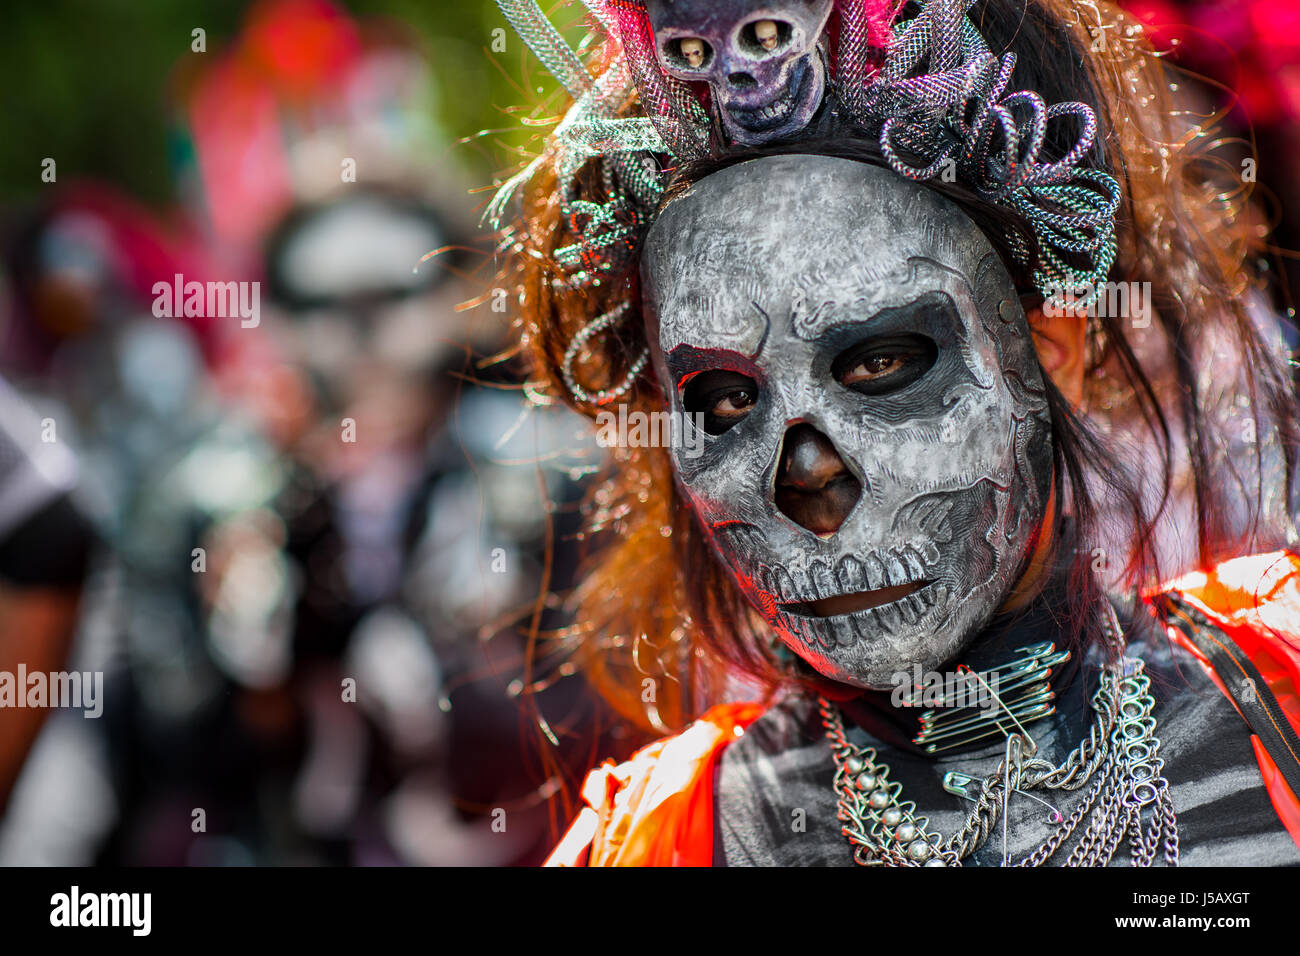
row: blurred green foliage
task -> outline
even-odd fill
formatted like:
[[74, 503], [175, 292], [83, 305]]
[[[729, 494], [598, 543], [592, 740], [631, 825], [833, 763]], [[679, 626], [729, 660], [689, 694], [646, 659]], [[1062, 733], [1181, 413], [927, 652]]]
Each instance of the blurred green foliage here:
[[[236, 0], [3, 0], [0, 4], [0, 90], [4, 132], [0, 136], [0, 202], [34, 198], [49, 186], [40, 180], [42, 159], [56, 158], [60, 183], [87, 176], [105, 180], [146, 202], [165, 203], [175, 195], [168, 150], [176, 148], [169, 97], [186, 58], [218, 54], [237, 33], [249, 3]], [[509, 32], [506, 53], [490, 54], [493, 29], [507, 26], [493, 0], [335, 0], [356, 17], [382, 16], [407, 24], [425, 44], [436, 84], [437, 121], [449, 140], [470, 136], [482, 129], [508, 129], [503, 137], [490, 137], [463, 147], [462, 161], [487, 177], [512, 162], [509, 153], [493, 143], [523, 144], [530, 137], [502, 107], [536, 102], [539, 85], [554, 104], [555, 85], [525, 53], [518, 39]], [[207, 31], [207, 53], [191, 53], [191, 31], [198, 26]], [[516, 84], [526, 75], [531, 85], [526, 95]]]

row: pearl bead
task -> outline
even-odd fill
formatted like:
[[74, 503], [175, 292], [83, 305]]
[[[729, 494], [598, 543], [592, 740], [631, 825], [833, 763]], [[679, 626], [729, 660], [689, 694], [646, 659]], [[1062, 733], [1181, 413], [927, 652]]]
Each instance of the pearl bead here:
[[922, 841], [917, 841], [910, 844], [907, 850], [908, 858], [918, 862], [927, 860], [930, 857], [932, 849], [929, 843]]
[[882, 810], [889, 805], [891, 801], [891, 797], [887, 790], [879, 789], [874, 791], [870, 794], [869, 803], [872, 808], [878, 810]]
[[858, 789], [864, 792], [870, 791], [874, 789], [878, 780], [874, 774], [863, 774], [856, 779], [855, 784]]
[[896, 806], [885, 811], [882, 818], [885, 825], [891, 828], [897, 826], [900, 822], [902, 818], [902, 811]]
[[905, 844], [913, 842], [916, 838], [918, 834], [917, 828], [912, 823], [903, 823], [897, 830], [895, 836], [898, 841]]
[[856, 756], [850, 756], [845, 762], [845, 768], [848, 773], [852, 775], [860, 774], [865, 768], [865, 764], [863, 760]]

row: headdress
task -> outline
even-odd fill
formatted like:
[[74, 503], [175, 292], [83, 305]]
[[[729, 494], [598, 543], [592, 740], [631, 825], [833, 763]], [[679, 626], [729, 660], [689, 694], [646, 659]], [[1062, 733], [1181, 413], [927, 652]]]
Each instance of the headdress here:
[[[877, 139], [887, 164], [906, 179], [957, 181], [987, 202], [1008, 207], [1030, 224], [1038, 244], [1035, 256], [1017, 235], [1006, 238], [1046, 299], [1087, 306], [1099, 290], [1115, 259], [1114, 218], [1120, 202], [1120, 187], [1109, 173], [1088, 165], [1097, 132], [1097, 118], [1086, 103], [1047, 104], [1032, 90], [1007, 93], [1016, 56], [993, 54], [966, 12], [973, 0], [924, 0], [910, 18], [893, 23], [900, 8], [894, 0], [817, 0], [796, 4], [683, 0], [583, 0], [614, 51], [606, 69], [595, 77], [533, 0], [497, 0], [514, 29], [575, 100], [554, 132], [549, 151], [501, 187], [487, 210], [488, 219], [498, 226], [514, 192], [548, 161], [555, 165], [563, 224], [573, 241], [555, 250], [566, 287], [588, 289], [622, 275], [634, 260], [638, 240], [654, 215], [674, 166], [772, 140], [818, 134]], [[571, 367], [578, 346], [625, 315], [622, 305], [582, 330], [565, 359], [566, 382], [578, 402], [606, 405], [629, 389], [635, 373], [617, 387], [590, 393], [577, 383]], [[1074, 143], [1061, 156], [1043, 156], [1050, 123], [1073, 122]], [[604, 191], [600, 202], [580, 190], [580, 176], [590, 176], [593, 163]], [[639, 373], [645, 355], [631, 364]]]

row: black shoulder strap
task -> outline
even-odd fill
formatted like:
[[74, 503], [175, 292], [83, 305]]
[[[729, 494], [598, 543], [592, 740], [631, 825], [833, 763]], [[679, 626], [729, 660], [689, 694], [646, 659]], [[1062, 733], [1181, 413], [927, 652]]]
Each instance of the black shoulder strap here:
[[1300, 740], [1270, 688], [1249, 658], [1231, 638], [1197, 609], [1174, 592], [1161, 594], [1167, 621], [1187, 637], [1208, 659], [1251, 730], [1259, 739], [1294, 794], [1300, 797]]

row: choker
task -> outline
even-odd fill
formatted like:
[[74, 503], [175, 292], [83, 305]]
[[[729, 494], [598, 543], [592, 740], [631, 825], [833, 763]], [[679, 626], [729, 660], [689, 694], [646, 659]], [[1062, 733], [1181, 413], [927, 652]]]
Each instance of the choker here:
[[[1167, 866], [1178, 866], [1177, 820], [1161, 760], [1149, 679], [1139, 658], [1126, 656], [1124, 635], [1113, 608], [1105, 601], [1102, 619], [1110, 659], [1090, 704], [1096, 716], [1087, 736], [1059, 767], [1035, 756], [1038, 748], [1011, 706], [1000, 704], [1001, 721], [983, 722], [989, 733], [1006, 733], [1006, 755], [995, 770], [981, 779], [956, 771], [945, 775], [944, 790], [975, 803], [962, 826], [948, 838], [930, 830], [927, 819], [902, 794], [901, 784], [890, 780], [890, 769], [871, 747], [857, 747], [848, 741], [840, 711], [823, 696], [818, 698], [820, 714], [836, 765], [837, 815], [859, 865], [958, 866], [984, 844], [1000, 820], [1002, 824], [1002, 866], [1042, 866], [1073, 838], [1085, 818], [1089, 821], [1064, 863], [1068, 866], [1107, 866], [1127, 835], [1130, 840], [1133, 866], [1151, 866], [1159, 854]], [[1047, 840], [1014, 864], [1006, 850], [1007, 803], [1014, 793], [1044, 802], [1052, 811], [1051, 822], [1059, 824]], [[1031, 790], [1079, 791], [1092, 781], [1092, 785], [1067, 818]], [[1034, 674], [1054, 653], [1025, 647], [1013, 673]], [[1017, 693], [1022, 710], [1031, 706]], [[1020, 684], [1026, 694], [1033, 684]]]
[[909, 683], [889, 691], [865, 691], [828, 680], [800, 661], [794, 662], [812, 693], [835, 703], [846, 721], [892, 747], [922, 756], [942, 758], [967, 749], [979, 749], [1008, 731], [1055, 715], [1068, 695], [1072, 726], [1076, 710], [1085, 704], [1078, 655], [1036, 636], [1057, 631], [1059, 599], [1049, 599], [1014, 617], [993, 622], [986, 633], [965, 655], [964, 663], [942, 672], [901, 671], [896, 677]]
[[[963, 666], [935, 694], [934, 706], [919, 713], [920, 731], [911, 741], [931, 755], [967, 746], [1018, 728], [1023, 732], [1026, 724], [1031, 724], [1055, 713], [1055, 693], [1051, 682], [1054, 670], [1072, 657], [1069, 650], [1057, 651], [1053, 642], [1040, 643], [1017, 649], [1017, 656], [1008, 662], [979, 672]], [[903, 706], [913, 706], [925, 702], [927, 687], [913, 688], [911, 694], [903, 694]]]

